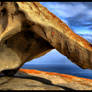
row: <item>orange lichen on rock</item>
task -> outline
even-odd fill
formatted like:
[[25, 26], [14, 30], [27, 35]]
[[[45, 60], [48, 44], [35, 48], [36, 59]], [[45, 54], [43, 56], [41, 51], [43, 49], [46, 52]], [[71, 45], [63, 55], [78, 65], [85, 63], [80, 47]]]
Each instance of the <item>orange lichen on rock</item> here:
[[41, 72], [36, 70], [32, 70], [26, 69], [21, 69], [18, 71], [22, 71], [26, 73], [33, 73], [40, 74]]
[[70, 79], [80, 79], [81, 81], [81, 79], [85, 81], [86, 80], [92, 82], [92, 79], [82, 78], [70, 75], [66, 74], [63, 74], [52, 72], [41, 71], [30, 69], [22, 69], [18, 70], [26, 73], [41, 74], [44, 73], [44, 74], [53, 75], [58, 75], [58, 76]]
[[89, 45], [92, 43], [90, 43], [82, 37], [78, 35], [71, 31], [72, 32], [69, 32], [70, 37], [74, 39], [83, 44], [85, 48], [87, 48], [92, 51], [92, 47]]

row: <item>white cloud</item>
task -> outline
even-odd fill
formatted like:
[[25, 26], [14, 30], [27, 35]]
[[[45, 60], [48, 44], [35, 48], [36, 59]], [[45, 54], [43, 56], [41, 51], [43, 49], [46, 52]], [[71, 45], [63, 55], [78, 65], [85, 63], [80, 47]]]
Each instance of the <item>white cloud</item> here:
[[43, 5], [49, 9], [49, 10], [55, 14], [60, 15], [58, 16], [63, 16], [64, 18], [67, 17], [72, 17], [78, 15], [78, 14], [83, 12], [87, 10], [87, 7], [81, 3], [70, 3], [72, 2], [63, 3], [51, 2], [53, 3], [49, 2], [44, 2], [46, 3], [42, 3]]
[[84, 34], [84, 35], [88, 34], [92, 35], [91, 29], [90, 31], [89, 29], [80, 27], [80, 28], [75, 27], [74, 30], [75, 33], [78, 34]]
[[86, 13], [87, 16], [92, 18], [92, 8], [90, 11], [89, 9]]
[[[92, 23], [91, 18], [92, 20], [92, 9], [90, 5], [90, 9], [88, 3], [85, 3], [85, 4], [82, 2], [59, 2], [61, 3], [57, 2], [42, 2], [41, 4], [46, 7], [49, 9], [47, 10], [49, 10], [54, 14], [57, 16], [69, 26], [75, 33], [80, 34], [92, 34], [92, 31], [90, 29]], [[71, 24], [72, 22], [72, 26]], [[78, 25], [79, 23], [79, 27]], [[68, 20], [69, 19], [71, 20]]]

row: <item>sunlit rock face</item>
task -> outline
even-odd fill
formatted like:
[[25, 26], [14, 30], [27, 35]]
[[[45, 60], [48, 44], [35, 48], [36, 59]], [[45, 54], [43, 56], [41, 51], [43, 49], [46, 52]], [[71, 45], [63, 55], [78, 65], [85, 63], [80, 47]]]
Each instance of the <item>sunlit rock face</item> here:
[[56, 49], [62, 54], [66, 56], [73, 62], [83, 68], [87, 68], [92, 69], [92, 45], [87, 41], [78, 35], [73, 32], [72, 31], [68, 26], [57, 17], [55, 15], [48, 11], [48, 9], [42, 6], [40, 3], [36, 2], [1, 2], [0, 5], [0, 71], [7, 70], [18, 69], [26, 62], [33, 59], [41, 56], [45, 54], [50, 51], [50, 50], [55, 48]]

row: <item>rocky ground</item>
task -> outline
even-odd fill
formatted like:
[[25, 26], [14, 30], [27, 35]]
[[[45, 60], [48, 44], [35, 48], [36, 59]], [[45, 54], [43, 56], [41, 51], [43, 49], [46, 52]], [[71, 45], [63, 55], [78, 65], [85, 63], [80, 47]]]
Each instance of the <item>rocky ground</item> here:
[[11, 77], [4, 76], [2, 73], [0, 76], [0, 90], [92, 90], [92, 81], [91, 79], [87, 79], [73, 76], [69, 75], [62, 74], [49, 72], [38, 71], [36, 70], [20, 69], [15, 76]]

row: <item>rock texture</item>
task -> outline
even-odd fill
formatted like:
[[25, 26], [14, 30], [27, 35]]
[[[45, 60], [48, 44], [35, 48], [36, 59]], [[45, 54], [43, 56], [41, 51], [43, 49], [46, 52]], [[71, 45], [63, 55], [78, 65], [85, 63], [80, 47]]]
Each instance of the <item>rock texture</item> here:
[[[92, 69], [92, 44], [91, 44], [87, 41], [78, 35], [73, 32], [68, 26], [57, 17], [55, 15], [48, 11], [48, 9], [44, 7], [38, 2], [1, 2], [0, 5], [0, 71], [7, 70], [10, 72], [11, 69], [16, 69], [16, 71], [26, 62], [33, 59], [43, 55], [48, 52], [52, 49], [56, 49], [62, 54], [68, 57], [72, 62], [76, 64], [82, 68], [87, 68]], [[8, 71], [6, 71], [6, 74], [8, 74]]]
[[19, 71], [14, 75], [16, 76], [10, 77], [9, 77], [1, 75], [0, 78], [0, 90], [92, 90], [92, 80], [90, 79], [81, 78], [69, 75], [56, 73], [48, 72], [40, 71], [36, 70], [20, 69], [20, 71]]

